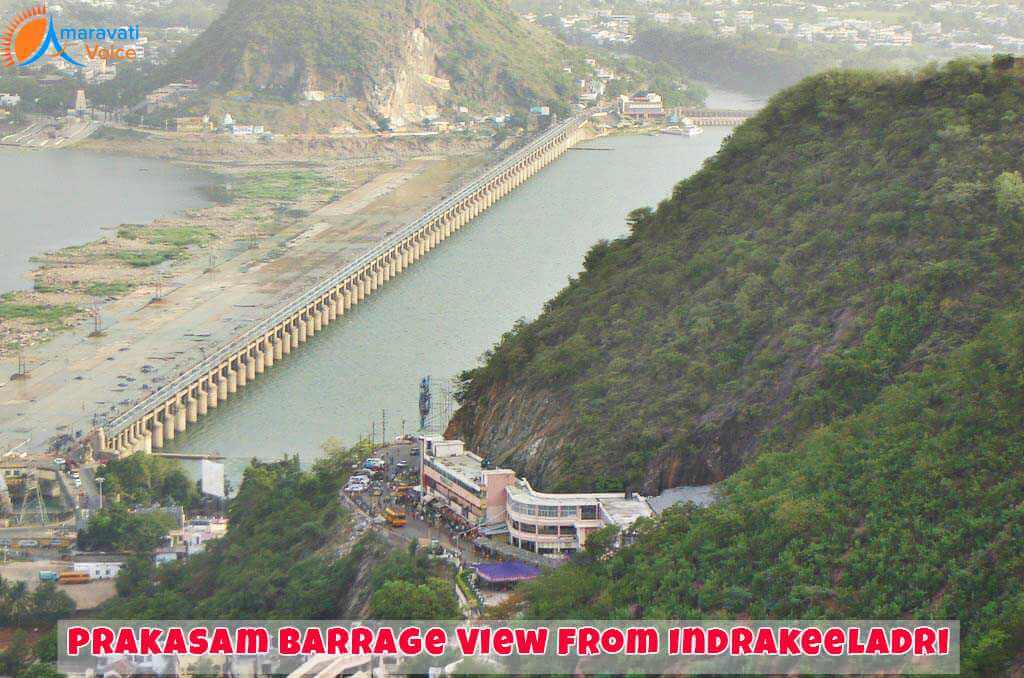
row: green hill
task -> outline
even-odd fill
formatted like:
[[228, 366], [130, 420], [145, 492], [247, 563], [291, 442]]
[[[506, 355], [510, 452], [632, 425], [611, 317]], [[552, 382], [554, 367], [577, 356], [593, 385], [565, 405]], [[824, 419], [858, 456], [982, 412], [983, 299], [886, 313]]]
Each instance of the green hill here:
[[767, 446], [792, 444], [811, 430], [864, 409], [886, 387], [971, 340], [999, 309], [1019, 307], [1024, 286], [1024, 203], [1021, 69], [1005, 72], [974, 63], [954, 63], [943, 69], [902, 76], [838, 71], [812, 78], [774, 98], [759, 115], [735, 131], [720, 152], [655, 210], [635, 210], [630, 237], [596, 246], [585, 260], [586, 270], [552, 301], [538, 320], [511, 331], [480, 367], [466, 374], [452, 431], [500, 463], [511, 463], [546, 488], [658, 488], [721, 480]]
[[377, 115], [384, 117], [403, 115], [410, 109], [446, 103], [501, 105], [566, 102], [572, 81], [562, 68], [564, 46], [551, 35], [520, 20], [501, 0], [358, 0], [342, 2], [327, 0], [231, 0], [225, 12], [183, 54], [174, 68], [179, 75], [193, 77], [204, 83], [216, 82], [225, 89], [268, 94], [293, 99], [307, 89], [315, 89], [340, 98], [365, 100]]
[[784, 92], [730, 138], [716, 157], [654, 210], [634, 211], [628, 238], [596, 246], [586, 259], [586, 270], [550, 303], [537, 321], [516, 327], [463, 382], [460, 410], [451, 429], [498, 463], [511, 463], [548, 488], [663, 487], [720, 480], [721, 501], [709, 509], [681, 508], [642, 528], [638, 543], [611, 556], [590, 552], [526, 589], [527, 618], [957, 618], [965, 625], [965, 667], [989, 676], [1004, 671], [1024, 647], [1024, 329], [1024, 69], [998, 57], [994, 66], [962, 61], [909, 76], [830, 71]]
[[1003, 675], [1008, 662], [1024, 653], [1024, 426], [1024, 316], [1018, 313], [992, 321], [978, 339], [884, 391], [870, 407], [807, 436], [795, 448], [769, 451], [722, 484], [720, 502], [707, 509], [677, 508], [643, 530], [637, 544], [603, 560], [589, 554], [535, 583], [527, 592], [531, 618], [626, 618], [638, 612], [650, 619], [745, 618], [854, 619], [958, 619], [962, 623], [964, 668], [986, 675]]

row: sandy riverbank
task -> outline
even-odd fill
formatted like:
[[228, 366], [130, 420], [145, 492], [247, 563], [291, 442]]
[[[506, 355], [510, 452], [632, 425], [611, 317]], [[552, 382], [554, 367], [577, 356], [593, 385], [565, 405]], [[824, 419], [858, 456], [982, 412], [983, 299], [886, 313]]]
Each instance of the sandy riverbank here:
[[[416, 217], [494, 159], [493, 153], [473, 152], [487, 142], [432, 153], [417, 144], [393, 155], [244, 159], [228, 157], [206, 163], [188, 159], [223, 176], [230, 202], [147, 224], [114, 226], [100, 241], [43, 256], [34, 274], [42, 289], [19, 294], [19, 301], [48, 309], [80, 309], [60, 319], [62, 326], [53, 329], [33, 323], [32, 318], [0, 321], [0, 334], [32, 343], [25, 353], [31, 378], [6, 381], [18, 366], [10, 349], [0, 363], [0, 448], [29, 441], [33, 450], [47, 449], [66, 434], [73, 436], [141, 398], [216, 347]], [[100, 299], [101, 336], [90, 336], [93, 324], [88, 313], [93, 298]], [[98, 298], [103, 284], [111, 293]]]
[[269, 143], [238, 141], [222, 135], [145, 134], [125, 129], [108, 129], [77, 145], [78, 149], [160, 159], [186, 164], [220, 176], [215, 205], [142, 224], [110, 224], [101, 239], [34, 257], [33, 289], [5, 294], [0, 300], [0, 360], [35, 349], [66, 329], [94, 324], [97, 312], [102, 325], [105, 305], [135, 292], [157, 300], [178, 276], [205, 270], [248, 251], [257, 265], [273, 262], [302, 235], [304, 219], [340, 201], [348, 193], [418, 157], [442, 157], [455, 154], [478, 153], [489, 145], [489, 140], [445, 137], [389, 139], [290, 139]]

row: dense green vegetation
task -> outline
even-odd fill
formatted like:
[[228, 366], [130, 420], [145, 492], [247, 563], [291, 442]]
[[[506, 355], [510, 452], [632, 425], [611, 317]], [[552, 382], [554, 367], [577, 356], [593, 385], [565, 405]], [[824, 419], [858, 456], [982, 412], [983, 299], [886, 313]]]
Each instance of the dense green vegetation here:
[[[609, 556], [605, 538], [571, 564], [527, 587], [528, 617], [771, 618], [955, 618], [963, 621], [965, 668], [982, 674], [1000, 673], [1024, 645], [1024, 317], [1019, 313], [1024, 292], [1024, 71], [999, 58], [994, 66], [964, 61], [906, 76], [836, 71], [809, 79], [774, 98], [760, 115], [736, 130], [717, 155], [659, 206], [630, 214], [631, 236], [598, 246], [587, 256], [585, 272], [550, 303], [537, 321], [517, 326], [464, 381], [455, 428], [484, 452], [519, 465], [549, 487], [671, 486], [723, 478], [720, 502], [709, 509], [680, 508], [641, 528], [638, 543]], [[504, 421], [528, 421], [523, 431], [497, 426]]]
[[0, 653], [0, 675], [18, 678], [59, 678], [60, 674], [55, 670], [56, 652], [56, 635], [54, 631], [44, 635], [33, 643], [25, 630], [54, 626], [58, 620], [70, 618], [76, 610], [75, 602], [52, 582], [42, 582], [32, 591], [24, 581], [11, 582], [0, 577], [0, 629], [15, 629]]
[[96, 282], [88, 284], [83, 291], [90, 296], [103, 297], [119, 297], [125, 295], [134, 288], [134, 284], [127, 282]]
[[346, 545], [349, 518], [337, 498], [356, 460], [367, 456], [364, 447], [345, 450], [334, 441], [324, 444], [325, 456], [308, 471], [300, 470], [297, 457], [274, 462], [253, 461], [246, 470], [237, 496], [228, 505], [229, 528], [226, 537], [209, 543], [205, 551], [184, 561], [154, 567], [151, 558], [133, 558], [120, 573], [116, 582], [119, 596], [105, 604], [102, 611], [107, 618], [201, 619], [285, 618], [296, 619], [354, 618], [364, 615], [371, 592], [378, 590], [387, 592], [374, 602], [380, 612], [408, 619], [426, 612], [444, 617], [458, 611], [451, 585], [439, 586], [439, 573], [424, 556], [413, 551], [391, 553], [386, 543], [370, 533], [339, 556], [338, 549]]
[[722, 485], [720, 502], [707, 509], [681, 508], [642, 529], [639, 543], [608, 558], [583, 558], [534, 584], [528, 591], [532, 614], [546, 618], [621, 618], [636, 604], [648, 618], [711, 618], [747, 615], [751, 618], [911, 618], [960, 619], [965, 637], [964, 666], [993, 676], [1024, 647], [1024, 424], [1024, 316], [1018, 313], [992, 321], [973, 342], [887, 388], [865, 409], [810, 434], [792, 449], [781, 447], [768, 450]]
[[23, 319], [34, 324], [51, 329], [63, 328], [65, 320], [79, 312], [80, 308], [69, 304], [41, 304], [21, 303], [15, 300], [15, 294], [10, 292], [0, 295], [0, 319]]
[[35, 589], [30, 591], [27, 584], [21, 581], [13, 582], [0, 578], [0, 627], [24, 627], [53, 625], [57, 620], [70, 616], [75, 610], [74, 601], [65, 593], [59, 590], [53, 582], [42, 582]]
[[126, 250], [120, 251], [115, 254], [115, 258], [133, 267], [140, 268], [155, 266], [180, 256], [180, 250], [176, 248], [165, 248], [149, 250]]
[[253, 172], [245, 174], [238, 183], [231, 186], [229, 196], [252, 199], [294, 202], [308, 195], [323, 192], [329, 189], [330, 184], [319, 172], [308, 170], [280, 170], [276, 171]]
[[374, 570], [369, 587], [373, 592], [370, 602], [370, 617], [374, 619], [391, 620], [461, 619], [457, 597], [453, 593], [451, 582], [438, 576], [437, 566], [433, 564], [425, 553], [417, 550], [415, 542], [411, 542], [408, 552], [393, 551], [385, 561]]
[[195, 483], [190, 480], [180, 464], [174, 460], [138, 452], [126, 457], [109, 461], [98, 470], [97, 475], [105, 479], [104, 492], [108, 501], [120, 501], [130, 505], [171, 504], [187, 507], [199, 499], [199, 492]]
[[[885, 386], [967, 341], [1001, 309], [1019, 305], [1024, 284], [1024, 191], [1020, 175], [1024, 153], [1021, 74], [967, 61], [913, 75], [835, 72], [812, 78], [773, 99], [761, 114], [736, 130], [717, 155], [655, 210], [636, 210], [630, 217], [632, 236], [596, 246], [585, 259], [586, 271], [551, 301], [539, 320], [511, 331], [481, 367], [466, 374], [455, 429], [498, 461], [515, 463], [547, 487], [660, 487], [721, 479], [733, 472], [764, 445], [792, 443], [808, 431], [869, 405]], [[494, 421], [516, 421], [514, 428], [495, 426]]]
[[131, 240], [139, 239], [154, 245], [162, 245], [177, 248], [183, 248], [193, 245], [201, 245], [210, 241], [213, 237], [213, 232], [208, 228], [196, 226], [159, 226], [129, 225], [125, 224], [118, 229], [118, 237]]
[[86, 528], [78, 532], [77, 539], [78, 548], [88, 551], [130, 552], [148, 554], [162, 543], [164, 538], [171, 529], [177, 527], [175, 519], [166, 513], [158, 512], [132, 512], [123, 504], [118, 503], [109, 505], [92, 515]]

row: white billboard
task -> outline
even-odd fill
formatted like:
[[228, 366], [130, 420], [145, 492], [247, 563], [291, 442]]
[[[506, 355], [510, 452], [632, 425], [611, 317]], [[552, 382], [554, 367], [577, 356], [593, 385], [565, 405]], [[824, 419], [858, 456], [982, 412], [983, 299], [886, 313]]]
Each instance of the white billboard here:
[[205, 494], [221, 498], [225, 498], [224, 483], [224, 465], [204, 459], [201, 462], [201, 491]]

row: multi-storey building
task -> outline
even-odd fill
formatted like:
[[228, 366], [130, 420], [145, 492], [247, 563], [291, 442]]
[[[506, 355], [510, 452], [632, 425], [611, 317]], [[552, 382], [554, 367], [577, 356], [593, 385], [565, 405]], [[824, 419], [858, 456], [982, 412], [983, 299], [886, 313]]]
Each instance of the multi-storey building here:
[[653, 516], [654, 512], [645, 497], [628, 493], [588, 493], [554, 494], [535, 491], [526, 479], [519, 479], [511, 469], [487, 469], [481, 457], [465, 450], [462, 441], [428, 436], [420, 439], [421, 461], [421, 483], [424, 501], [440, 503], [469, 525], [492, 525], [503, 522], [507, 525], [511, 545], [545, 555], [557, 555], [575, 552], [584, 546], [589, 535], [605, 526], [614, 525], [625, 531], [639, 518]]

